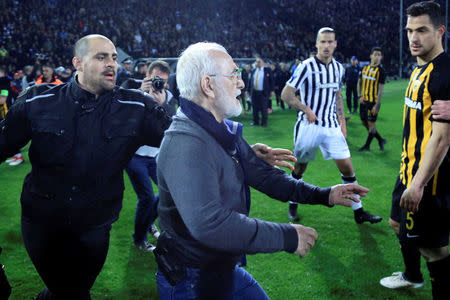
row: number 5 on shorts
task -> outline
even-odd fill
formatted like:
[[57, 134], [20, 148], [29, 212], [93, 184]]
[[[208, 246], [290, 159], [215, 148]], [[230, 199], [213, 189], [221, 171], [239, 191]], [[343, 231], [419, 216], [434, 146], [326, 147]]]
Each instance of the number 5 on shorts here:
[[412, 217], [414, 213], [412, 212], [407, 212], [406, 221], [406, 226], [407, 230], [412, 230], [412, 229], [414, 226], [414, 221]]

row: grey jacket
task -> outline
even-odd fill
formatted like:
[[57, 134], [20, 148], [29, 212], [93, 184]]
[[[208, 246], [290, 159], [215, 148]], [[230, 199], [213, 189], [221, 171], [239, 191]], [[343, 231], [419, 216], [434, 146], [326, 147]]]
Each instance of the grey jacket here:
[[248, 217], [249, 212], [245, 189], [245, 181], [252, 187], [274, 198], [284, 202], [289, 200], [303, 203], [328, 205], [329, 189], [319, 188], [294, 179], [281, 170], [273, 167], [258, 157], [242, 137], [238, 138], [238, 145], [241, 152], [241, 160], [244, 165], [245, 174], [237, 159], [230, 156], [210, 134], [179, 111], [173, 118], [173, 122], [165, 134], [157, 160], [159, 192], [160, 200], [158, 210], [160, 219], [159, 224], [162, 230], [168, 232], [177, 242], [179, 246], [171, 250], [189, 267], [205, 268], [224, 263], [233, 267], [243, 254], [264, 253], [283, 251], [293, 252], [297, 249], [298, 240], [296, 231], [291, 225], [268, 222]]

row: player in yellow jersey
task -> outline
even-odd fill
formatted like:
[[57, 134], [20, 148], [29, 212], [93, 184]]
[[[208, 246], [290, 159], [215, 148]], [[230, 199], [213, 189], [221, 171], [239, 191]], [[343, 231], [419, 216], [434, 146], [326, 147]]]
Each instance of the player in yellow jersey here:
[[357, 151], [370, 151], [370, 146], [371, 142], [374, 137], [378, 140], [380, 150], [384, 150], [384, 146], [387, 141], [381, 137], [376, 128], [376, 120], [381, 106], [381, 102], [386, 76], [385, 70], [381, 67], [382, 51], [380, 47], [375, 47], [371, 49], [370, 60], [370, 64], [363, 67], [358, 81], [357, 88], [360, 105], [360, 115], [362, 123], [368, 131], [368, 136], [365, 145]]
[[448, 299], [450, 292], [450, 258], [448, 250], [450, 219], [450, 158], [449, 154], [450, 136], [450, 121], [434, 117], [431, 113], [433, 103], [439, 99], [450, 99], [450, 56], [443, 51], [442, 38], [445, 32], [444, 19], [439, 5], [431, 1], [412, 4], [407, 10], [408, 17], [406, 26], [411, 54], [417, 58], [418, 65], [412, 73], [405, 95], [403, 145], [400, 172], [393, 194], [390, 224], [399, 234], [399, 239], [406, 268], [406, 272], [395, 272], [392, 276], [381, 279], [380, 283], [389, 288], [408, 287], [419, 287], [424, 285], [420, 272], [420, 259], [417, 255], [417, 247], [426, 261], [430, 275], [434, 299]]

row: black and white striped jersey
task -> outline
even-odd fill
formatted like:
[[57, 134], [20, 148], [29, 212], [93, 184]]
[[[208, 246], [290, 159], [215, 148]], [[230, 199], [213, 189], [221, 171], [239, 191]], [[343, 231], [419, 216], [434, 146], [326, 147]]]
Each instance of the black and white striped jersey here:
[[[302, 103], [310, 107], [317, 117], [315, 124], [325, 127], [338, 127], [339, 124], [336, 112], [336, 92], [340, 90], [341, 83], [345, 72], [344, 67], [334, 59], [329, 63], [328, 67], [315, 56], [304, 61], [298, 66], [293, 74], [286, 84], [299, 90]], [[298, 114], [298, 120], [306, 120], [306, 114], [301, 111]]]

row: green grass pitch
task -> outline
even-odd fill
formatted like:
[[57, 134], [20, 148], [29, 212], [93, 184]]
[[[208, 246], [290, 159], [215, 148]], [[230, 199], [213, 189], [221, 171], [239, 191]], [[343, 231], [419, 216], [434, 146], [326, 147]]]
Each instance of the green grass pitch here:
[[[356, 150], [364, 144], [367, 134], [360, 122], [358, 115], [352, 115], [347, 124], [348, 141], [358, 182], [372, 190], [363, 201], [364, 208], [384, 218], [381, 223], [372, 225], [368, 224], [358, 225], [354, 222], [351, 208], [300, 205], [301, 224], [315, 228], [319, 235], [316, 244], [304, 260], [289, 253], [263, 254], [248, 256], [248, 270], [258, 281], [272, 299], [431, 299], [431, 290], [426, 265], [422, 260], [422, 270], [425, 276], [426, 286], [418, 290], [388, 290], [379, 285], [379, 279], [396, 271], [404, 271], [399, 247], [394, 234], [388, 225], [392, 189], [399, 169], [401, 146], [403, 99], [407, 81], [390, 81], [386, 84], [382, 105], [377, 124], [378, 131], [388, 141], [385, 152], [379, 151], [376, 139], [372, 143], [372, 152], [360, 153]], [[126, 189], [120, 219], [113, 225], [109, 253], [104, 267], [91, 291], [93, 299], [158, 299], [155, 277], [156, 267], [153, 254], [141, 252], [134, 247], [132, 240], [136, 197], [128, 179], [125, 177]], [[31, 167], [26, 154], [27, 163], [14, 167], [0, 164], [0, 245], [4, 248], [0, 262], [6, 265], [6, 273], [14, 290], [11, 299], [29, 299], [37, 295], [44, 287], [24, 248], [20, 228], [20, 195], [23, 179]], [[293, 126], [297, 115], [293, 110], [281, 111], [273, 101], [274, 113], [269, 116], [268, 128], [250, 127], [251, 115], [242, 115], [238, 120], [244, 123], [244, 135], [250, 143], [261, 142], [271, 146], [292, 149]], [[253, 190], [252, 199], [251, 217], [277, 222], [287, 222], [287, 204], [279, 202]], [[308, 167], [303, 180], [322, 187], [341, 183], [340, 175], [333, 161], [324, 161], [319, 150], [315, 160]]]

